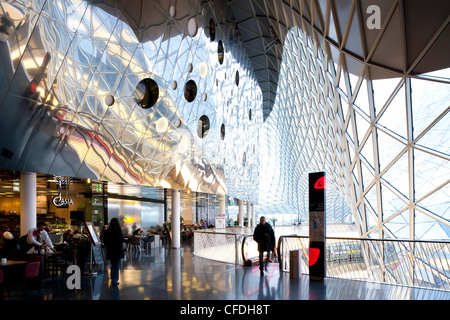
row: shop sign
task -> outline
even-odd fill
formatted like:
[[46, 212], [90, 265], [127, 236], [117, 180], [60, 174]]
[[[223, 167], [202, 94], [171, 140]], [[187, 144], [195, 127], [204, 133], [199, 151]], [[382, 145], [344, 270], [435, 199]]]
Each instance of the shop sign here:
[[63, 189], [63, 185], [64, 186], [68, 185], [73, 184], [73, 180], [71, 178], [62, 176], [55, 175], [54, 177], [53, 175], [53, 179], [56, 180], [58, 188], [61, 189]]
[[71, 199], [66, 198], [62, 198], [61, 193], [59, 193], [59, 195], [57, 197], [53, 198], [53, 204], [58, 207], [69, 205], [69, 204], [73, 204], [73, 200]]

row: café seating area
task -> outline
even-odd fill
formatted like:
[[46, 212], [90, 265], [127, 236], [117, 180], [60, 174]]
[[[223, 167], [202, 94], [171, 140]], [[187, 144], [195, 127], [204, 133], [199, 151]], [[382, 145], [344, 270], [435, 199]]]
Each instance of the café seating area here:
[[[30, 251], [33, 247], [26, 244], [26, 236], [20, 238], [16, 249], [9, 252], [2, 251], [0, 266], [0, 300], [7, 299], [13, 299], [23, 297], [27, 295], [29, 289], [35, 289], [40, 290], [44, 281], [49, 281], [61, 279], [65, 280], [67, 277], [66, 269], [71, 265], [78, 265], [82, 272], [92, 264], [100, 263], [104, 264], [103, 257], [96, 256], [94, 260], [91, 260], [90, 250], [90, 239], [84, 238], [68, 243], [55, 243], [54, 245], [56, 252], [43, 251], [39, 248]], [[100, 255], [103, 255], [103, 250], [100, 245]]]

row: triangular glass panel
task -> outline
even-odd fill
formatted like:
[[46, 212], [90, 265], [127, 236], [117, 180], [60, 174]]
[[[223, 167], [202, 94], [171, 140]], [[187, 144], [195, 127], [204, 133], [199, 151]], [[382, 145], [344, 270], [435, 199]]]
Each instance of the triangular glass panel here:
[[428, 215], [423, 213], [419, 210], [415, 210], [415, 239], [422, 240], [441, 239], [445, 239], [447, 236], [440, 226], [437, 221]]
[[380, 166], [380, 171], [381, 173], [397, 155], [405, 148], [405, 144], [404, 144], [393, 138], [382, 130], [377, 127], [377, 132], [378, 154]]
[[376, 227], [378, 224], [377, 218], [373, 215], [376, 214], [371, 210], [366, 207], [366, 218], [367, 230], [370, 230]]
[[404, 238], [408, 239], [410, 237], [409, 230], [410, 221], [409, 214], [409, 210], [406, 210], [401, 213], [384, 224], [384, 227], [389, 230], [389, 232], [395, 235], [395, 237], [400, 238]]
[[366, 166], [368, 165], [365, 163], [367, 162], [361, 161], [361, 167], [363, 183], [363, 187], [364, 189], [368, 188], [374, 179], [374, 169]]
[[415, 193], [415, 199], [419, 199], [436, 188], [450, 180], [450, 162], [447, 160], [419, 150], [418, 149], [414, 149]]
[[363, 140], [370, 126], [369, 122], [364, 118], [356, 111], [354, 112], [355, 116], [358, 141], [358, 144], [360, 144]]
[[446, 154], [450, 156], [450, 113], [448, 113], [440, 120], [416, 142], [417, 145], [421, 145], [427, 148], [441, 152]]
[[376, 185], [375, 183], [365, 195], [365, 198], [366, 200], [369, 204], [372, 209], [372, 210], [377, 216], [378, 208], [377, 210], [378, 203], [376, 189]]
[[449, 84], [412, 78], [411, 81], [411, 90], [414, 131], [414, 138], [418, 136], [424, 130], [447, 108], [449, 99], [448, 95], [449, 91]]
[[415, 206], [420, 207], [437, 215], [447, 220], [450, 220], [450, 184], [447, 184], [422, 200]]
[[383, 220], [386, 220], [394, 214], [401, 210], [402, 209], [406, 206], [406, 203], [399, 198], [398, 199], [397, 195], [390, 191], [388, 187], [386, 187], [382, 182], [381, 187], [382, 208], [383, 216]]
[[384, 180], [385, 180], [396, 189], [406, 197], [410, 196], [409, 195], [409, 171], [408, 152], [405, 152], [382, 176]]
[[363, 147], [360, 151], [361, 154], [367, 162], [368, 162], [372, 169], [375, 168], [374, 161], [373, 143], [372, 138], [372, 134], [369, 134], [369, 135], [366, 141], [365, 142]]
[[369, 116], [371, 115], [370, 110], [369, 98], [368, 91], [367, 83], [366, 79], [363, 79], [361, 83], [359, 88], [354, 88], [356, 89], [354, 90], [358, 92], [356, 98], [354, 102], [355, 105], [367, 115]]
[[356, 90], [357, 90], [357, 84], [360, 76], [349, 73], [349, 77], [351, 88], [351, 93], [352, 97], [354, 95]]
[[390, 79], [372, 80], [373, 93], [374, 97], [374, 103], [375, 113], [378, 114], [386, 103], [395, 90], [401, 79], [399, 78], [388, 78]]
[[407, 137], [407, 130], [406, 103], [406, 99], [404, 85], [398, 91], [394, 98], [383, 113], [381, 117], [378, 121], [378, 123], [401, 136], [406, 139]]
[[344, 72], [344, 68], [341, 68], [340, 76], [339, 81], [339, 87], [346, 96], [347, 98], [348, 101], [350, 95], [348, 93], [346, 81], [345, 76], [346, 72]]
[[[352, 151], [355, 152], [356, 150], [355, 142], [354, 141], [353, 124], [352, 118], [350, 117], [346, 132], [349, 140], [349, 145]], [[352, 158], [353, 156], [355, 154], [352, 154]]]

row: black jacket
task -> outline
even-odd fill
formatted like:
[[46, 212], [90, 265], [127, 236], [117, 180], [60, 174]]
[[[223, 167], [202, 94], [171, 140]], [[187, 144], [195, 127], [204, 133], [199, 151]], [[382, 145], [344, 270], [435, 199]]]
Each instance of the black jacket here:
[[112, 260], [116, 260], [124, 257], [123, 246], [124, 240], [125, 242], [123, 235], [121, 231], [115, 232], [114, 230], [108, 229], [104, 232], [103, 240], [106, 251], [107, 259]]
[[267, 223], [263, 224], [258, 224], [254, 231], [253, 238], [258, 244], [258, 250], [261, 251], [273, 251], [275, 244], [275, 237], [273, 229], [270, 224]]

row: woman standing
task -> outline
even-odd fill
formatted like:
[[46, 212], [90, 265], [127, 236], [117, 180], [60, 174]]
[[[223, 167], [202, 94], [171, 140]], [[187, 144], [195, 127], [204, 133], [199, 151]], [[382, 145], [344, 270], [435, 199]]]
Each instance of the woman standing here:
[[110, 222], [109, 227], [104, 233], [103, 241], [105, 246], [107, 259], [110, 260], [111, 266], [111, 272], [110, 277], [113, 285], [118, 285], [120, 265], [121, 260], [124, 256], [123, 249], [124, 238], [122, 232], [119, 222], [117, 218], [112, 218]]

